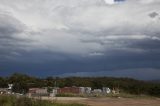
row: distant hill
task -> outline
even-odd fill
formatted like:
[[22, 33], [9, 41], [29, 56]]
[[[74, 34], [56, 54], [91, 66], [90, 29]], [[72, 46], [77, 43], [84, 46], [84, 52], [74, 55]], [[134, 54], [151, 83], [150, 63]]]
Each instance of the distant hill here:
[[130, 94], [143, 95], [141, 94], [154, 96], [159, 97], [160, 97], [160, 80], [144, 81], [137, 80], [129, 78], [122, 78], [104, 77], [64, 77], [66, 78], [55, 77], [39, 78], [33, 77], [26, 75], [16, 73], [8, 77], [0, 77], [0, 88], [7, 88], [8, 86], [8, 84], [13, 84], [13, 88], [12, 91], [18, 93], [27, 93], [29, 88], [33, 88], [50, 87], [61, 87], [59, 88], [66, 87], [76, 86], [79, 87], [90, 87], [93, 89], [102, 89], [102, 87], [108, 87], [112, 89], [118, 89], [122, 92]]
[[149, 82], [156, 83], [160, 84], [160, 79], [155, 79], [157, 80], [152, 80]]

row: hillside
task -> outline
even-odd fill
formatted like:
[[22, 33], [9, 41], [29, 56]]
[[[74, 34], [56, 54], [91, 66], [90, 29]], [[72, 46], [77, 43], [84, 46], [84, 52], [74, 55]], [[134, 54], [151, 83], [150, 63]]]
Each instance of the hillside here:
[[115, 88], [117, 88], [121, 91], [119, 92], [127, 93], [131, 94], [142, 95], [142, 94], [155, 96], [160, 97], [160, 84], [151, 82], [137, 80], [129, 78], [122, 78], [104, 77], [76, 77], [58, 78], [60, 77], [53, 78], [55, 77], [39, 78], [33, 77], [26, 75], [18, 74], [14, 74], [9, 77], [1, 77], [0, 80], [0, 88], [3, 88], [8, 87], [8, 84], [11, 83], [15, 86], [13, 86], [13, 90], [14, 92], [23, 93], [27, 93], [29, 88], [36, 87], [67, 87], [73, 86], [82, 87], [90, 87], [93, 89], [100, 89], [103, 87], [108, 87], [112, 89]]

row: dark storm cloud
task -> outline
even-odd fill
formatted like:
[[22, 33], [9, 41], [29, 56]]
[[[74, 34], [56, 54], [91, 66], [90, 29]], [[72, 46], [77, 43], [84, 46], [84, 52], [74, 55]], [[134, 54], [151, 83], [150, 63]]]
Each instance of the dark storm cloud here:
[[156, 39], [146, 39], [144, 40], [140, 40], [135, 42], [131, 45], [129, 46], [132, 48], [136, 48], [134, 49], [138, 48], [143, 50], [147, 52], [152, 52], [159, 53], [160, 51], [160, 47], [159, 49], [160, 45], [160, 40]]
[[[159, 55], [160, 51], [159, 47], [160, 45], [160, 17], [159, 15], [160, 11], [159, 2], [152, 0], [127, 0], [119, 4], [109, 3], [111, 1], [105, 0], [57, 0], [38, 0], [15, 0], [13, 3], [9, 0], [1, 0], [0, 9], [0, 70], [5, 70], [0, 72], [0, 73], [5, 74], [16, 72], [22, 72], [41, 76], [50, 75], [61, 75], [69, 73], [73, 75], [80, 75], [84, 73], [88, 73], [92, 75], [103, 74], [115, 76], [129, 76], [137, 78], [141, 76], [140, 74], [136, 77], [135, 73], [148, 71], [152, 76], [146, 75], [150, 78], [154, 78], [154, 74], [158, 73], [159, 69], [160, 59]], [[151, 74], [152, 70], [156, 71]], [[137, 72], [133, 69], [139, 70]]]
[[10, 38], [14, 38], [14, 34], [20, 33], [23, 32], [23, 28], [24, 26], [17, 20], [13, 17], [5, 13], [1, 13], [0, 11], [0, 24], [1, 22], [0, 27], [0, 36], [2, 40], [2, 38], [5, 39]]
[[22, 49], [25, 48], [27, 43], [31, 42], [29, 40], [19, 36], [21, 36], [21, 35], [25, 34], [25, 27], [26, 29], [25, 25], [18, 20], [14, 17], [11, 14], [0, 11], [0, 63], [14, 59], [17, 59], [14, 57], [21, 55], [20, 52], [24, 50]]

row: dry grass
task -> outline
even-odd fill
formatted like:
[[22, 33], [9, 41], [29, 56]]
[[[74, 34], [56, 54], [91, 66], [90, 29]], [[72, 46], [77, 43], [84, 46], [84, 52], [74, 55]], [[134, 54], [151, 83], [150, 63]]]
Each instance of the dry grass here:
[[0, 106], [87, 106], [83, 104], [73, 103], [66, 103], [68, 104], [62, 103], [58, 103], [54, 101], [55, 102], [52, 102], [48, 100], [37, 99], [33, 99], [25, 97], [17, 97], [9, 95], [0, 95]]

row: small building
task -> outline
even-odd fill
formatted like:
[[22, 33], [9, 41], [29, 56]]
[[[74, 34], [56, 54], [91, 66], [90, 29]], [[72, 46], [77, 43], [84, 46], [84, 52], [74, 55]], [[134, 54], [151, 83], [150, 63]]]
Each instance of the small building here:
[[111, 93], [111, 89], [107, 87], [103, 87], [102, 90], [103, 93], [107, 93], [107, 94]]
[[47, 88], [30, 88], [28, 94], [29, 97], [36, 96], [48, 96]]
[[50, 97], [55, 97], [58, 92], [57, 90], [60, 88], [54, 88], [50, 94]]
[[102, 93], [102, 90], [100, 89], [95, 89], [91, 92], [98, 94], [96, 93]]
[[85, 93], [90, 94], [92, 89], [90, 88], [92, 87], [85, 87]]
[[83, 94], [85, 93], [85, 87], [79, 87], [80, 89], [80, 93]]
[[0, 95], [4, 94], [8, 94], [8, 89], [6, 88], [0, 88]]
[[80, 89], [80, 93], [85, 94], [90, 94], [91, 92], [91, 87], [79, 87]]
[[13, 94], [12, 90], [13, 84], [8, 84], [8, 88], [0, 88], [0, 94]]
[[63, 87], [65, 88], [61, 88], [57, 89], [57, 93], [59, 94], [70, 93], [76, 94], [80, 94], [81, 92], [79, 87]]

